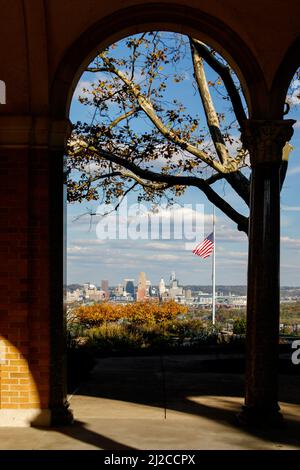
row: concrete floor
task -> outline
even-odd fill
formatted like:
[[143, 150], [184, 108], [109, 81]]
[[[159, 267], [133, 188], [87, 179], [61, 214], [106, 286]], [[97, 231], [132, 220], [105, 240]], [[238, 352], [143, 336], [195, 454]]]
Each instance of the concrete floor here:
[[112, 358], [100, 359], [92, 372], [90, 380], [79, 387], [70, 398], [71, 407], [74, 412], [76, 421], [73, 425], [54, 428], [0, 428], [0, 449], [62, 450], [87, 450], [98, 449], [111, 450], [150, 449], [154, 450], [171, 449], [199, 450], [206, 449], [256, 450], [269, 449], [275, 450], [292, 449], [300, 449], [300, 398], [298, 393], [300, 382], [300, 376], [281, 376], [280, 381], [281, 407], [285, 417], [286, 427], [280, 430], [248, 430], [237, 426], [235, 417], [243, 401], [243, 376], [236, 374], [213, 372], [201, 372], [201, 361], [198, 355], [183, 356]]

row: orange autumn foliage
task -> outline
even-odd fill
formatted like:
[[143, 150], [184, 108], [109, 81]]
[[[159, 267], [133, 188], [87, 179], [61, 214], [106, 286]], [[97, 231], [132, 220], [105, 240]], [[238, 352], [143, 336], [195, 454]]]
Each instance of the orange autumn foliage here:
[[95, 326], [100, 325], [105, 322], [110, 322], [117, 321], [121, 319], [137, 322], [143, 322], [156, 323], [174, 319], [180, 314], [187, 313], [188, 309], [187, 307], [180, 305], [173, 301], [163, 303], [145, 302], [136, 302], [125, 305], [114, 304], [110, 303], [104, 303], [78, 307], [74, 312], [79, 322], [87, 326]]

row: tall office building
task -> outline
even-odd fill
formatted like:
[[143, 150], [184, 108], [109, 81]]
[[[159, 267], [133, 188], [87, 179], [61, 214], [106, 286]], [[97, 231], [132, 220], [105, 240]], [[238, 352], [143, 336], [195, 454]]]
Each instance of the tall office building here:
[[182, 296], [183, 294], [183, 288], [178, 286], [178, 281], [176, 278], [175, 272], [172, 272], [170, 279], [169, 293], [169, 297], [172, 299], [174, 299], [178, 296]]
[[146, 276], [144, 272], [140, 272], [138, 282], [137, 295], [136, 297], [137, 301], [143, 301], [146, 299], [147, 289], [147, 281]]
[[134, 279], [124, 279], [124, 290], [134, 298], [135, 294]]
[[108, 280], [101, 280], [101, 289], [105, 294], [105, 300], [108, 300], [109, 298], [109, 297]]
[[163, 278], [162, 277], [159, 283], [159, 295], [162, 296], [166, 291], [165, 283]]
[[186, 289], [184, 293], [185, 297], [185, 298], [190, 300], [192, 297], [192, 293], [191, 289]]
[[123, 296], [123, 293], [124, 289], [122, 284], [118, 284], [115, 288], [114, 291], [114, 295], [118, 297]]

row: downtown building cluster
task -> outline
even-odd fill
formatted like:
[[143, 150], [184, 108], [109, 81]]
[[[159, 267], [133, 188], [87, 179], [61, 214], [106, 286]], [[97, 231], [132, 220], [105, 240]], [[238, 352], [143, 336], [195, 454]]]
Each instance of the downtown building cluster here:
[[[162, 277], [157, 285], [153, 285], [144, 272], [140, 272], [137, 281], [133, 278], [125, 278], [123, 282], [116, 285], [110, 288], [107, 280], [101, 280], [99, 289], [95, 284], [86, 283], [81, 287], [73, 290], [67, 289], [66, 298], [67, 303], [79, 302], [84, 303], [91, 303], [107, 301], [117, 303], [129, 303], [137, 301], [141, 302], [146, 301], [156, 301], [163, 302], [171, 300], [184, 305], [200, 307], [210, 307], [212, 304], [212, 296], [211, 292], [205, 292], [194, 287], [192, 288], [181, 286], [175, 272], [172, 272], [167, 283]], [[217, 292], [216, 297], [216, 301], [219, 306], [238, 307], [245, 307], [246, 303], [246, 295], [225, 294], [222, 292]]]

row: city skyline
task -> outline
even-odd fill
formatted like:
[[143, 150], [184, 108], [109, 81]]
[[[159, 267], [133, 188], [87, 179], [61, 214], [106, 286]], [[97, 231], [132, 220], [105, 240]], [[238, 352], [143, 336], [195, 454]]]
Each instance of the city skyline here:
[[[117, 284], [119, 279], [130, 278], [136, 278], [138, 272], [143, 270], [147, 272], [150, 279], [159, 279], [168, 275], [175, 267], [179, 277], [185, 280], [185, 284], [206, 285], [211, 284], [211, 258], [203, 260], [195, 256], [192, 252], [185, 249], [184, 242], [180, 240], [98, 240], [95, 233], [96, 219], [92, 221], [91, 227], [89, 217], [84, 217], [78, 221], [74, 221], [74, 207], [68, 214], [67, 284], [76, 283], [83, 283], [90, 279], [108, 278], [110, 283]], [[216, 284], [229, 285], [247, 285], [247, 236], [237, 231], [232, 223], [221, 214], [217, 212], [216, 233]], [[282, 244], [281, 285], [300, 286], [299, 258], [300, 246], [300, 240], [296, 235], [296, 224], [298, 212], [284, 209], [282, 216]], [[206, 222], [205, 233], [209, 233], [210, 225]], [[208, 204], [204, 207], [208, 211]], [[205, 215], [209, 219], [209, 212]]]
[[119, 283], [115, 286], [109, 286], [108, 280], [101, 280], [99, 290], [96, 284], [86, 283], [82, 286], [76, 285], [66, 290], [66, 302], [68, 305], [78, 302], [82, 304], [90, 304], [106, 302], [121, 304], [126, 304], [134, 302], [151, 302], [155, 301], [161, 303], [171, 301], [188, 306], [200, 307], [209, 306], [213, 304], [213, 298], [218, 300], [218, 305], [229, 306], [239, 306], [241, 307], [246, 305], [246, 290], [237, 292], [225, 288], [225, 292], [221, 289], [216, 291], [215, 298], [212, 289], [203, 288], [188, 286], [184, 286], [177, 277], [175, 271], [171, 272], [166, 283], [162, 277], [157, 285], [151, 283], [144, 271], [139, 272], [137, 280], [125, 278], [123, 282]]
[[[152, 282], [152, 280], [147, 277], [147, 272], [143, 271], [138, 272], [135, 277], [124, 277], [123, 282], [120, 278], [116, 284], [111, 283], [109, 279], [100, 279], [100, 282], [91, 281], [86, 279], [84, 283], [72, 283], [67, 285], [77, 284], [83, 286], [85, 285], [96, 286], [100, 288], [101, 290], [106, 291], [110, 288], [115, 287], [122, 284], [129, 293], [132, 285], [137, 288], [141, 285], [143, 289], [150, 285], [158, 287], [161, 285], [162, 289], [171, 285], [175, 281], [179, 284], [179, 278], [177, 275], [175, 270], [173, 270], [165, 276], [161, 276], [158, 282]], [[179, 285], [184, 285], [181, 281]]]

